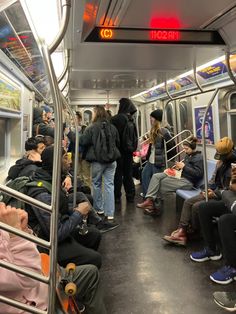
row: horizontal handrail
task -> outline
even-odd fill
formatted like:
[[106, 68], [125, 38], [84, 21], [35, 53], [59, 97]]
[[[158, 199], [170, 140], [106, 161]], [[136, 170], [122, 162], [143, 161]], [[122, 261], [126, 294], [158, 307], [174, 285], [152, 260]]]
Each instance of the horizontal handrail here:
[[42, 275], [38, 273], [31, 271], [30, 270], [16, 265], [11, 263], [8, 261], [0, 260], [0, 266], [5, 268], [11, 271], [17, 272], [18, 273], [36, 280], [46, 284], [49, 284], [49, 278]]
[[7, 194], [17, 199], [25, 202], [30, 205], [32, 205], [38, 208], [48, 212], [51, 213], [52, 211], [52, 206], [44, 203], [33, 198], [29, 196], [19, 192], [15, 190], [4, 185], [0, 184], [0, 191], [2, 191]]
[[4, 230], [11, 233], [21, 237], [32, 242], [45, 248], [50, 249], [51, 245], [50, 246], [50, 242], [44, 240], [35, 236], [20, 230], [6, 224], [2, 222], [0, 222], [0, 229]]
[[49, 312], [41, 310], [29, 305], [25, 304], [22, 303], [12, 299], [5, 297], [1, 295], [0, 296], [0, 302], [7, 304], [19, 309], [24, 310], [31, 313], [38, 314], [46, 314]]

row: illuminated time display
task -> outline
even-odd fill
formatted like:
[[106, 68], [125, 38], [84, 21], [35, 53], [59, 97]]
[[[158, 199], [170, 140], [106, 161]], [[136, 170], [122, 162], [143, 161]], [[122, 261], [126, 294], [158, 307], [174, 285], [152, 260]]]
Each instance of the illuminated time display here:
[[150, 33], [150, 40], [155, 41], [179, 41], [180, 39], [180, 31], [161, 30], [151, 30]]
[[95, 27], [85, 40], [85, 41], [90, 42], [101, 42], [134, 43], [161, 44], [178, 44], [219, 45], [225, 45], [225, 43], [218, 31], [199, 30], [195, 30], [159, 29], [149, 29], [127, 28], [121, 28]]

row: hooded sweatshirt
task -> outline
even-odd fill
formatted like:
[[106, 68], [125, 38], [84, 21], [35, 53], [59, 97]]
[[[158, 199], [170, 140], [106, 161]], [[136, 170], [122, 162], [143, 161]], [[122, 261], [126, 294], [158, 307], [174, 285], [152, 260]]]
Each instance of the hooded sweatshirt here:
[[9, 169], [8, 174], [7, 181], [11, 179], [12, 180], [13, 180], [18, 177], [24, 176], [29, 177], [33, 175], [36, 170], [40, 167], [41, 167], [41, 162], [39, 161], [33, 161], [24, 157], [16, 161], [15, 165], [14, 165]]
[[[38, 307], [39, 309], [46, 310], [48, 298], [48, 292], [47, 285], [45, 284], [25, 276], [8, 270], [0, 266], [0, 294], [6, 297], [16, 300], [25, 304]], [[17, 265], [38, 273], [41, 274], [41, 260], [35, 244], [18, 236], [10, 237], [8, 232], [0, 230], [0, 259]], [[14, 308], [1, 302], [0, 305], [0, 313], [9, 314], [24, 314], [26, 311]]]
[[121, 98], [119, 102], [120, 103], [119, 107], [118, 114], [111, 118], [111, 123], [114, 124], [118, 131], [120, 139], [120, 150], [124, 152], [125, 149], [122, 147], [122, 143], [123, 133], [125, 127], [127, 123], [127, 117], [129, 116], [133, 116], [136, 112], [137, 110], [135, 106], [130, 99], [126, 98]]

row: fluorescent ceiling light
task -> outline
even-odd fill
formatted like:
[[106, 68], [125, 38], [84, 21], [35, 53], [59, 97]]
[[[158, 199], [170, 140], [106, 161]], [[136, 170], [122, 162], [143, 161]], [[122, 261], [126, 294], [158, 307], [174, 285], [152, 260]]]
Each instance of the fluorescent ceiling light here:
[[40, 38], [43, 38], [48, 45], [52, 43], [56, 36], [59, 30], [59, 24], [58, 5], [58, 1], [56, 0], [25, 0], [26, 3], [33, 22], [36, 30]]

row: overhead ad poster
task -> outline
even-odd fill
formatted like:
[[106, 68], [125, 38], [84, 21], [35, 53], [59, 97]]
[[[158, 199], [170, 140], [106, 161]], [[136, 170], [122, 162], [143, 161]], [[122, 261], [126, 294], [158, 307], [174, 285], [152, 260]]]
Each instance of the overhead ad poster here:
[[[199, 144], [202, 144], [202, 126], [206, 107], [196, 107], [195, 109], [194, 107], [195, 126], [196, 135]], [[214, 128], [213, 121], [212, 108], [210, 107], [207, 114], [205, 125], [205, 134], [206, 144], [214, 144]]]

